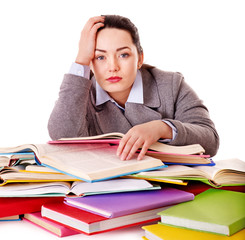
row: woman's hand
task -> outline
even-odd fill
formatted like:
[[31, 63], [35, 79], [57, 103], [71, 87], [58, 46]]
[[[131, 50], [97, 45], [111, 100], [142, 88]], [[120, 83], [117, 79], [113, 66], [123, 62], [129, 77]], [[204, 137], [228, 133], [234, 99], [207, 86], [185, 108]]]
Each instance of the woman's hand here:
[[143, 124], [137, 125], [131, 128], [125, 135], [121, 140], [117, 150], [117, 155], [121, 157], [119, 158], [122, 160], [127, 160], [131, 159], [138, 149], [141, 148], [141, 150], [137, 158], [139, 160], [141, 160], [144, 156], [150, 146], [161, 138], [170, 139], [172, 138], [172, 131], [171, 127], [167, 125], [167, 124], [160, 120], [155, 120]]
[[98, 29], [104, 26], [104, 21], [105, 17], [101, 16], [96, 16], [98, 17], [93, 17], [89, 19], [87, 23], [85, 25], [81, 33], [81, 35], [79, 43], [79, 49], [75, 62], [82, 65], [89, 65], [91, 61], [94, 57], [95, 48], [96, 40], [96, 36]]

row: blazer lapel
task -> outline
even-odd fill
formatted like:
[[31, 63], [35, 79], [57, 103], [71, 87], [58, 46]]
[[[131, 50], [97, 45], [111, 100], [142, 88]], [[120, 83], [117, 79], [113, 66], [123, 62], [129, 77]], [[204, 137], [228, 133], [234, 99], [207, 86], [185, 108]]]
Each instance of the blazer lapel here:
[[131, 102], [126, 103], [125, 112], [125, 116], [128, 120], [133, 126], [139, 124], [155, 120], [163, 119], [160, 113], [155, 110], [160, 107], [161, 104], [158, 91], [157, 85], [155, 80], [151, 74], [147, 71], [147, 70], [143, 69], [141, 70], [143, 82], [143, 88], [144, 104], [130, 103]]
[[123, 113], [115, 104], [110, 101], [107, 102], [101, 105], [101, 110], [96, 112], [96, 116], [97, 122], [102, 132], [102, 133], [117, 132], [126, 133], [132, 126]]
[[144, 105], [145, 105], [151, 108], [159, 108], [161, 104], [157, 85], [156, 81], [152, 75], [151, 76], [150, 72], [145, 69], [143, 69], [141, 70], [143, 82], [143, 87]]

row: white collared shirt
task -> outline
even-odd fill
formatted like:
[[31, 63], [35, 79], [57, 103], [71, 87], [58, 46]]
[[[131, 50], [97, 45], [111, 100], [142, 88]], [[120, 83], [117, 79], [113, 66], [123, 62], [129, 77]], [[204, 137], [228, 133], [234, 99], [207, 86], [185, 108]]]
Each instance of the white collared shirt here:
[[[134, 82], [129, 95], [126, 103], [125, 104], [126, 106], [127, 102], [142, 104], [144, 103], [143, 98], [143, 82], [141, 73], [138, 69], [136, 76], [136, 78]], [[100, 105], [108, 101], [110, 101], [114, 103], [123, 111], [125, 111], [125, 109], [121, 106], [113, 99], [109, 96], [109, 94], [103, 89], [101, 87], [96, 80], [96, 106]], [[76, 63], [72, 63], [69, 73], [75, 75], [87, 78], [89, 78], [90, 73], [90, 69], [88, 66], [84, 66]], [[169, 142], [175, 139], [177, 134], [177, 130], [174, 125], [170, 122], [165, 120], [161, 120], [164, 122], [169, 125], [172, 129], [172, 139], [165, 139], [159, 140], [162, 142]]]
[[[127, 104], [127, 102], [137, 103], [139, 104], [143, 104], [143, 86], [141, 72], [139, 71], [137, 71], [136, 78], [134, 82], [129, 95], [126, 103], [124, 104]], [[96, 80], [96, 106], [100, 105], [110, 100], [111, 101], [115, 103], [120, 109], [125, 110], [123, 107], [118, 104], [115, 100], [111, 98], [107, 92], [103, 89], [101, 87]]]

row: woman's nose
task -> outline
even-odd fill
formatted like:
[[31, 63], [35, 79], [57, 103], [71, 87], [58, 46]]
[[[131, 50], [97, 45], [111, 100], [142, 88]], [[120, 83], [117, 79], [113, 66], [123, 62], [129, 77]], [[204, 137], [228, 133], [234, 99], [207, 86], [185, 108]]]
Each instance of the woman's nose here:
[[108, 64], [109, 66], [108, 65], [109, 68], [110, 73], [111, 72], [115, 72], [119, 71], [120, 68], [119, 65], [118, 61], [115, 57], [110, 59]]

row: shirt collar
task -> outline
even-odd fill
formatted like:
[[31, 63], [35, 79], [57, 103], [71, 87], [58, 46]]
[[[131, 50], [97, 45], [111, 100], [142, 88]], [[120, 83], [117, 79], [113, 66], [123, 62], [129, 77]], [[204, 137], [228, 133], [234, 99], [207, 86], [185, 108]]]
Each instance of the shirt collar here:
[[[135, 80], [131, 89], [127, 102], [142, 104], [143, 104], [143, 84], [141, 72], [138, 69]], [[118, 105], [108, 94], [105, 90], [103, 90], [97, 82], [96, 80], [96, 106], [100, 105], [110, 100]]]

